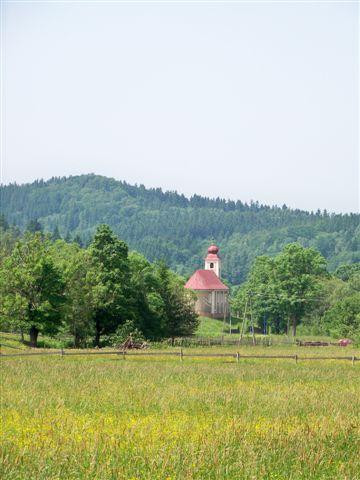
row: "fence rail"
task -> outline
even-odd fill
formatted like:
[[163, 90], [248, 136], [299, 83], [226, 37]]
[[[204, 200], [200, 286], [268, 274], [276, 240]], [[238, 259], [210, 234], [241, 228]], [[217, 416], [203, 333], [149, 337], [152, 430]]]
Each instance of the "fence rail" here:
[[0, 353], [0, 357], [24, 357], [48, 355], [72, 356], [87, 355], [115, 355], [124, 357], [131, 356], [137, 357], [144, 356], [177, 356], [183, 361], [184, 357], [193, 358], [200, 357], [217, 358], [232, 358], [237, 360], [238, 363], [240, 359], [293, 359], [297, 363], [298, 361], [315, 360], [349, 360], [354, 365], [356, 361], [360, 361], [360, 358], [353, 356], [314, 356], [284, 355], [271, 355], [249, 354], [243, 354], [239, 352], [231, 353], [185, 353], [182, 348], [178, 351], [163, 352], [151, 351], [145, 351], [137, 352], [125, 350], [103, 351], [82, 351], [72, 352], [61, 349], [61, 350], [46, 352], [34, 352], [14, 353], [6, 354]]

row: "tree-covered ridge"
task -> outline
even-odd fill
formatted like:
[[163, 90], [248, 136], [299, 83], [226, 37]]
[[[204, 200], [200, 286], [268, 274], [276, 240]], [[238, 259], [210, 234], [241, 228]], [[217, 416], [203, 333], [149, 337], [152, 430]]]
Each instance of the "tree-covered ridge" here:
[[142, 253], [151, 261], [163, 259], [179, 273], [187, 275], [202, 265], [204, 253], [210, 241], [216, 241], [220, 246], [223, 259], [223, 276], [233, 284], [243, 282], [255, 257], [262, 254], [275, 255], [289, 242], [298, 242], [307, 247], [316, 247], [327, 259], [330, 270], [334, 270], [339, 264], [360, 262], [360, 230], [358, 214], [329, 214], [325, 211], [309, 212], [275, 206], [271, 207], [254, 202], [250, 204], [217, 198], [213, 199], [196, 195], [189, 198], [175, 192], [163, 192], [160, 188], [148, 189], [142, 185], [134, 186], [112, 179], [95, 175], [83, 175], [66, 178], [53, 178], [47, 181], [38, 181], [24, 185], [13, 184], [0, 187], [1, 201], [0, 210], [10, 222], [24, 229], [31, 220], [38, 219], [45, 231], [53, 232], [58, 229], [61, 236], [73, 238], [78, 235], [87, 244], [99, 223], [106, 223], [134, 249]]

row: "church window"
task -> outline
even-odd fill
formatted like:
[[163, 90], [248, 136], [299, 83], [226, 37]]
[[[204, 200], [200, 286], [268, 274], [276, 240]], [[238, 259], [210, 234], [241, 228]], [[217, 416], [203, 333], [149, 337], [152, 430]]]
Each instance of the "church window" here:
[[214, 263], [211, 262], [210, 264], [210, 268], [214, 268]]

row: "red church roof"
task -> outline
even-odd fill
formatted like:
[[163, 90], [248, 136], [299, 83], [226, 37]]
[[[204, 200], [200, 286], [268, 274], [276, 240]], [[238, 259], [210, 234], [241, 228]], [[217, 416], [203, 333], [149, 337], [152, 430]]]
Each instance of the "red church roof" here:
[[215, 273], [211, 270], [196, 270], [190, 278], [185, 285], [185, 288], [196, 290], [228, 290], [228, 287], [222, 283]]

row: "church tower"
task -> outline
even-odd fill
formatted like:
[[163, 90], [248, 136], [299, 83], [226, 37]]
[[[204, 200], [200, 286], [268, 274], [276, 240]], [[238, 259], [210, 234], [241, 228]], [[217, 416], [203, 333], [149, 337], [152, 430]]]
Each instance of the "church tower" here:
[[219, 279], [221, 276], [221, 260], [219, 256], [218, 255], [219, 248], [215, 245], [211, 245], [208, 249], [208, 251], [207, 255], [205, 259], [205, 270], [212, 270], [217, 276]]

